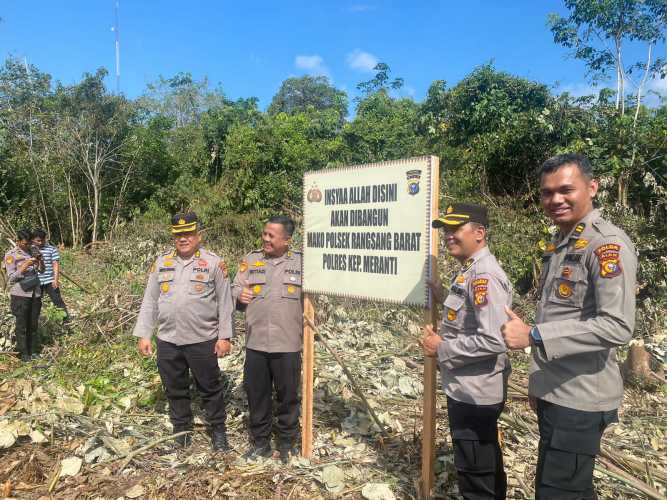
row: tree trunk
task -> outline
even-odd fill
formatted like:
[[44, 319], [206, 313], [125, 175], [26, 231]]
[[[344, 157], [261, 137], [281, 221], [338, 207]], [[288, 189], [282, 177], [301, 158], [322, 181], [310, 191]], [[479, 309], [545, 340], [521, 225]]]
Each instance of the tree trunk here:
[[[633, 136], [636, 128], [640, 110], [642, 94], [642, 90], [646, 83], [650, 69], [650, 65], [651, 61], [653, 44], [649, 42], [647, 61], [642, 79], [638, 87], [637, 92], [637, 100], [635, 113], [633, 123]], [[636, 146], [636, 139], [634, 145]]]
[[664, 372], [657, 362], [653, 362], [651, 354], [645, 349], [643, 340], [631, 342], [627, 358], [622, 367], [622, 371], [623, 377], [626, 382], [641, 386], [652, 385], [664, 383]]
[[616, 48], [616, 80], [617, 78], [616, 87], [616, 109], [620, 112], [622, 117], [625, 113], [625, 70], [623, 69], [622, 38], [622, 34], [618, 34], [614, 41]]

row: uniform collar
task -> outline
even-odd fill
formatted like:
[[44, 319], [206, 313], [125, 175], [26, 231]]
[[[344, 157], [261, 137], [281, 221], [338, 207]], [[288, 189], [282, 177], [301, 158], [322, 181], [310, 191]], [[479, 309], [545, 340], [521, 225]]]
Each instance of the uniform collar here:
[[474, 253], [464, 262], [462, 266], [463, 272], [467, 270], [475, 263], [489, 255], [490, 255], [490, 251], [487, 245], [478, 250]]
[[200, 247], [190, 258], [186, 259], [185, 259], [179, 256], [175, 249], [172, 253], [171, 256], [176, 258], [185, 265], [189, 264], [191, 262], [195, 259], [201, 258], [202, 254], [202, 250]]
[[288, 260], [292, 258], [293, 254], [292, 250], [288, 249], [284, 254], [278, 257], [274, 257], [268, 256], [267, 255], [263, 253], [263, 259], [268, 262], [270, 262], [273, 264], [278, 264], [282, 262], [284, 260]]
[[585, 230], [586, 228], [590, 226], [591, 222], [600, 218], [600, 213], [598, 209], [593, 209], [580, 220], [566, 236], [561, 239], [561, 233], [559, 232], [556, 237], [557, 242], [555, 247], [559, 248], [567, 244], [572, 239], [578, 239]]

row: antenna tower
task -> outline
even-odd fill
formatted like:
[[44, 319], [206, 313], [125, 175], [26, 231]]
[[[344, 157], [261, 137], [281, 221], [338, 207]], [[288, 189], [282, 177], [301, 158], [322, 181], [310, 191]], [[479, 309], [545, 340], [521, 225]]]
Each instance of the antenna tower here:
[[115, 33], [115, 58], [116, 80], [116, 94], [120, 94], [120, 44], [119, 21], [119, 0], [115, 0], [115, 16], [114, 27], [113, 29]]

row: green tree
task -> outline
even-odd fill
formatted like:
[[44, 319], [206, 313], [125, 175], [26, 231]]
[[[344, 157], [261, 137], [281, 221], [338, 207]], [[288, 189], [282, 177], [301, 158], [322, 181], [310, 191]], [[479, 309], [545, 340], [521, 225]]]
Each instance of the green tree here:
[[395, 78], [391, 81], [390, 77], [391, 69], [385, 62], [379, 62], [373, 69], [377, 74], [370, 80], [364, 82], [360, 82], [356, 87], [362, 93], [362, 97], [354, 99], [358, 102], [372, 94], [381, 91], [389, 92], [391, 90], [399, 90], [404, 84], [404, 79], [400, 77]]
[[148, 84], [146, 93], [138, 101], [144, 112], [164, 115], [174, 120], [174, 126], [179, 127], [198, 122], [202, 114], [209, 109], [226, 103], [227, 101], [221, 89], [210, 90], [207, 78], [198, 81], [193, 79], [192, 75], [186, 72], [177, 74], [169, 79], [162, 76], [155, 82]]
[[570, 135], [577, 134], [581, 129], [580, 125], [571, 130], [562, 125], [574, 111], [574, 106], [566, 99], [555, 101], [547, 86], [495, 70], [491, 65], [484, 65], [476, 69], [450, 90], [441, 79], [433, 82], [419, 112], [419, 129], [428, 139], [430, 145], [437, 149], [454, 148], [446, 154], [452, 158], [450, 162], [465, 169], [465, 177], [473, 179], [477, 189], [481, 188], [483, 192], [516, 192], [526, 188], [533, 171], [551, 152], [556, 145], [568, 143]]
[[392, 99], [385, 90], [381, 90], [360, 101], [355, 119], [344, 127], [342, 137], [345, 143], [345, 154], [344, 161], [348, 163], [363, 163], [397, 159], [412, 156], [425, 154], [427, 150], [422, 136], [417, 131], [419, 106], [410, 99]]
[[238, 124], [232, 128], [225, 142], [223, 175], [219, 184], [224, 187], [223, 201], [228, 209], [243, 212], [251, 210], [267, 210], [300, 205], [302, 196], [302, 178], [305, 171], [328, 167], [341, 157], [342, 142], [337, 132], [339, 116], [335, 110], [316, 111], [311, 108], [307, 112], [290, 115], [283, 113], [273, 116], [266, 116], [256, 124]]
[[341, 125], [347, 115], [348, 98], [345, 92], [335, 88], [326, 76], [305, 76], [289, 78], [282, 83], [280, 89], [273, 98], [268, 110], [268, 114], [273, 116], [283, 112], [289, 114], [294, 114], [300, 112], [306, 112], [310, 106], [317, 111], [332, 109], [339, 115]]
[[[652, 51], [658, 41], [665, 41], [665, 28], [667, 24], [667, 2], [662, 0], [565, 0], [565, 6], [571, 11], [567, 18], [554, 13], [549, 16], [549, 23], [555, 42], [571, 50], [574, 57], [582, 60], [587, 64], [589, 75], [595, 81], [606, 80], [614, 69], [616, 84], [616, 109], [625, 114], [625, 83], [632, 71], [640, 68], [644, 68], [644, 75], [637, 85], [637, 110], [641, 101], [642, 89], [648, 77], [665, 76], [665, 60], [659, 59], [652, 61]], [[623, 50], [625, 42], [643, 42], [647, 44], [647, 62], [626, 62]]]

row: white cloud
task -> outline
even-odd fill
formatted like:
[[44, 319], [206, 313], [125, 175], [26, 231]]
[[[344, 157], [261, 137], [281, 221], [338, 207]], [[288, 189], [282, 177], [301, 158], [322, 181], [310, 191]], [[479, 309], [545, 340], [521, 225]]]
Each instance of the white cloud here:
[[365, 12], [373, 9], [372, 8], [371, 6], [366, 4], [354, 4], [350, 6], [348, 10], [353, 13], [358, 13]]
[[566, 92], [575, 98], [593, 95], [597, 97], [601, 89], [600, 87], [594, 86], [587, 83], [575, 83], [564, 85], [558, 89], [557, 89], [561, 94]]
[[662, 99], [667, 99], [667, 78], [662, 79], [658, 78], [647, 81], [644, 91], [645, 96], [642, 102], [650, 107], [656, 107], [662, 104]]
[[[661, 101], [660, 97], [667, 98], [667, 79], [648, 79], [642, 91], [642, 103], [650, 107], [655, 107], [659, 105]], [[616, 89], [615, 82], [609, 81], [601, 84], [601, 86], [594, 86], [584, 82], [568, 84], [557, 88], [557, 93], [562, 93], [567, 92], [574, 98], [592, 95], [597, 97], [602, 88], [608, 88], [614, 93]], [[636, 82], [626, 79], [625, 87], [627, 97], [636, 96], [637, 88]]]
[[318, 55], [296, 55], [294, 63], [296, 67], [303, 70], [312, 75], [318, 75], [329, 76], [329, 68], [326, 66], [322, 57]]
[[349, 67], [353, 69], [367, 72], [371, 72], [378, 63], [378, 58], [372, 54], [366, 52], [359, 49], [355, 49], [347, 56], [346, 60]]
[[667, 96], [667, 78], [660, 79], [659, 77], [648, 81], [646, 85], [646, 88], [659, 94], [663, 96]]

